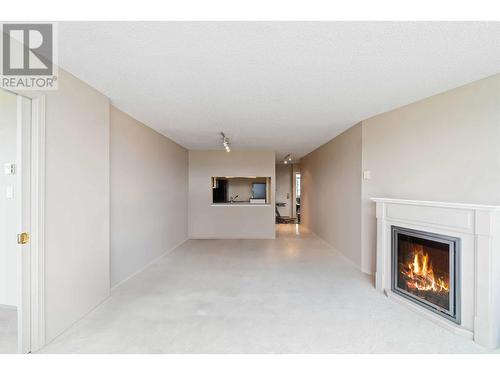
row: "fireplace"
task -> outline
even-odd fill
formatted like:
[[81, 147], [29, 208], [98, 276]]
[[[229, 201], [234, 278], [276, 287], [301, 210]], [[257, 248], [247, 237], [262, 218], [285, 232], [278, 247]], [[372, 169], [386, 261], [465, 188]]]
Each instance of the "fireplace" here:
[[453, 237], [394, 226], [392, 226], [392, 279], [391, 288], [393, 292], [460, 325], [460, 290], [459, 286], [460, 280], [459, 267], [460, 239]]
[[[376, 203], [377, 233], [375, 286], [377, 290], [393, 301], [411, 308], [416, 312], [441, 327], [461, 336], [467, 337], [486, 348], [500, 348], [500, 206], [491, 206], [461, 203], [422, 201], [387, 198], [372, 198]], [[419, 284], [420, 290], [412, 282], [410, 271], [416, 270], [421, 279], [423, 274], [423, 257], [427, 253], [426, 271], [429, 275], [429, 262], [432, 266], [432, 274], [434, 282]], [[440, 279], [449, 285], [445, 288], [437, 288], [436, 278]], [[415, 260], [417, 254], [417, 268], [410, 268], [409, 263]]]

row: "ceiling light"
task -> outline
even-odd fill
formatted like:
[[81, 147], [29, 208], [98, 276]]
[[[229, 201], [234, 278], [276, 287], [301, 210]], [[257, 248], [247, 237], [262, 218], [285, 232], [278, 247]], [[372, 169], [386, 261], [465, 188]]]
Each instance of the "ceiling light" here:
[[287, 164], [288, 161], [286, 160], [284, 160], [284, 164]]
[[220, 134], [221, 134], [224, 148], [225, 148], [226, 152], [230, 152], [229, 140], [222, 131]]
[[289, 164], [287, 163], [292, 161], [292, 159], [291, 154], [287, 154], [284, 158], [284, 159], [283, 163], [285, 164]]

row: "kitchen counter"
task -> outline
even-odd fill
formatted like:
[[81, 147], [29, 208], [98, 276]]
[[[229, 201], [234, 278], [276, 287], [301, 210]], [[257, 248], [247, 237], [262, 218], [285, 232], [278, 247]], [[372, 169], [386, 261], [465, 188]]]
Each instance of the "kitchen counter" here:
[[211, 206], [270, 206], [270, 204], [268, 203], [250, 203], [250, 201], [236, 201], [234, 202], [214, 203], [211, 204]]

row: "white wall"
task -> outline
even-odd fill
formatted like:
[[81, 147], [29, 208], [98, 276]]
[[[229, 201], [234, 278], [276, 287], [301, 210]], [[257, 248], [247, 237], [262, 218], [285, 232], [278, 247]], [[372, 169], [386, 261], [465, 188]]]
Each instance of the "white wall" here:
[[371, 171], [372, 179], [363, 181], [363, 235], [362, 268], [365, 272], [373, 273], [375, 269], [376, 231], [375, 204], [368, 199], [372, 197], [385, 197], [500, 205], [500, 75], [496, 75], [371, 118], [363, 122], [363, 169]]
[[[6, 305], [17, 306], [17, 260], [16, 256], [18, 248], [16, 241], [17, 231], [17, 208], [18, 200], [16, 195], [17, 181], [18, 175], [4, 175], [4, 163], [12, 163], [17, 164], [17, 99], [16, 95], [0, 89], [0, 205], [0, 305]], [[14, 192], [13, 198], [6, 198], [6, 190], [9, 186]]]
[[282, 203], [286, 203], [286, 207], [279, 207], [278, 209], [281, 215], [291, 217], [292, 215], [292, 164], [276, 164], [276, 202]]
[[59, 90], [47, 92], [46, 101], [46, 246], [46, 278], [45, 282], [46, 302], [46, 340], [51, 340], [88, 312], [109, 295], [109, 111], [109, 102], [107, 98], [94, 89], [68, 73], [59, 69]]
[[[274, 194], [275, 174], [275, 152], [266, 150], [244, 151], [233, 150], [229, 153], [218, 151], [189, 151], [189, 238], [275, 238]], [[215, 176], [234, 176], [243, 177], [248, 176], [271, 177], [271, 204], [260, 206], [213, 206], [211, 180]]]
[[162, 255], [167, 251], [174, 248], [187, 239], [188, 154], [187, 150], [112, 106], [110, 112], [111, 138], [110, 150], [111, 174], [111, 286], [114, 286]]
[[300, 167], [301, 177], [301, 223], [347, 256], [359, 268], [361, 264], [361, 149], [361, 124], [357, 124], [329, 142], [315, 150], [301, 159]]

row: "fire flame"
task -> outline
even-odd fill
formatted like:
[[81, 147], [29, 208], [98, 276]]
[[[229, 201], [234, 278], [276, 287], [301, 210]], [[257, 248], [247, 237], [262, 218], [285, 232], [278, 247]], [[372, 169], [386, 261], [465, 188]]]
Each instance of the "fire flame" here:
[[447, 292], [449, 288], [448, 282], [442, 278], [437, 278], [435, 277], [431, 262], [429, 260], [429, 254], [426, 253], [422, 245], [414, 245], [414, 249], [413, 260], [404, 265], [402, 272], [406, 277], [406, 283], [409, 288], [424, 291]]

